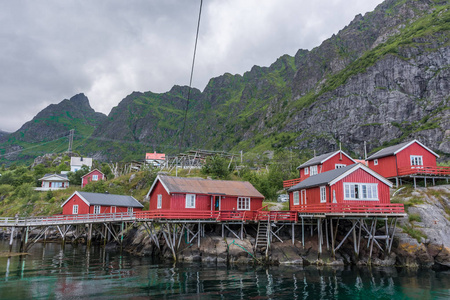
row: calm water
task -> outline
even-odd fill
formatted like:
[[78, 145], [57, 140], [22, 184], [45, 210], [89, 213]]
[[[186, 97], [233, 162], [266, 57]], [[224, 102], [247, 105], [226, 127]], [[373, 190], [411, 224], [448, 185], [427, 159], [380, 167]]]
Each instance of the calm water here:
[[[16, 257], [6, 258], [0, 257], [0, 299], [78, 299], [82, 298], [105, 299], [156, 299], [160, 298], [181, 299], [375, 299], [450, 299], [450, 272], [436, 272], [429, 270], [413, 271], [406, 269], [331, 268], [271, 267], [234, 267], [194, 264], [175, 265], [169, 264], [155, 264], [151, 259], [130, 256], [125, 254], [105, 252], [97, 246], [88, 251], [84, 246], [73, 247], [68, 244], [63, 252], [59, 244], [37, 244], [30, 250], [30, 254], [24, 258]], [[7, 243], [0, 240], [0, 251], [7, 250]]]

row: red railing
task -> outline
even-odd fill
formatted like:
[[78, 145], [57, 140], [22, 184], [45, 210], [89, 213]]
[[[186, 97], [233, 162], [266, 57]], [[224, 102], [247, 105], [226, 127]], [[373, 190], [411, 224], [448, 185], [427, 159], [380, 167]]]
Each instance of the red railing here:
[[398, 170], [398, 174], [399, 176], [410, 175], [421, 175], [442, 176], [450, 176], [450, 167], [444, 166], [410, 166], [412, 167], [399, 168]]
[[288, 188], [293, 186], [299, 183], [302, 180], [299, 178], [295, 178], [297, 179], [294, 179], [283, 181], [283, 188]]
[[371, 214], [375, 213], [386, 214], [401, 214], [405, 213], [404, 209], [404, 205], [400, 203], [380, 204], [360, 204], [338, 203], [323, 203], [325, 204], [305, 205], [299, 207], [291, 208], [299, 212], [312, 213], [345, 213], [343, 214], [352, 213], [367, 213]]
[[298, 219], [298, 212], [294, 211], [259, 211], [255, 219], [259, 221], [263, 220], [267, 220], [272, 222], [285, 221], [291, 221], [296, 222]]

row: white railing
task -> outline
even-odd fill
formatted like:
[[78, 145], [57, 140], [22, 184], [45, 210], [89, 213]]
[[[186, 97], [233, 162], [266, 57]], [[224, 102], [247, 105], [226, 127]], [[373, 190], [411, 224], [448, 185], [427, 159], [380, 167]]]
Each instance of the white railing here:
[[0, 217], [0, 227], [9, 227], [16, 226], [20, 227], [27, 226], [53, 225], [66, 224], [93, 223], [109, 222], [114, 221], [132, 221], [136, 219], [134, 213], [127, 213], [118, 213], [96, 214], [65, 215], [57, 215], [41, 217], [29, 217], [25, 218], [5, 217]]

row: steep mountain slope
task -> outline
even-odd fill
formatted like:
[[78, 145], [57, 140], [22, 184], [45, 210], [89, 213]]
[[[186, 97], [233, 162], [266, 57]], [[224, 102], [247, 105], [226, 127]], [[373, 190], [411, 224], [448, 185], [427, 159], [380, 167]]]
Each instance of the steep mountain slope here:
[[[212, 79], [201, 94], [197, 90], [191, 99], [183, 146], [230, 150], [263, 150], [284, 147], [300, 149], [314, 149], [320, 152], [336, 149], [341, 141], [346, 150], [358, 156], [363, 156], [363, 142], [368, 141], [368, 151], [407, 139], [418, 138], [443, 154], [450, 153], [448, 105], [448, 71], [449, 5], [447, 1], [387, 0], [365, 16], [359, 15], [346, 27], [311, 51], [299, 50], [295, 57], [284, 55], [268, 68], [256, 66], [242, 76], [227, 74]], [[165, 110], [169, 104], [178, 119], [155, 113], [156, 109], [144, 110], [138, 100], [139, 94], [133, 94], [124, 99], [127, 109], [122, 104], [110, 114], [108, 126], [112, 132], [117, 132], [125, 123], [127, 128], [142, 128], [144, 123], [151, 127], [139, 130], [139, 134], [129, 134], [128, 139], [150, 143], [161, 151], [172, 152], [176, 147], [182, 125], [183, 104], [174, 100], [185, 101], [187, 96], [174, 98], [172, 91], [158, 96], [173, 100], [164, 102]], [[158, 99], [146, 102], [153, 107], [162, 105]], [[100, 138], [105, 135], [103, 130], [97, 130], [94, 135]], [[161, 125], [161, 118], [172, 121]], [[134, 110], [140, 113], [130, 115]]]
[[[189, 87], [175, 86], [167, 93], [134, 92], [121, 101], [106, 118], [94, 112], [89, 105], [72, 105], [74, 101], [65, 100], [55, 109], [44, 110], [17, 132], [8, 136], [8, 147], [21, 147], [20, 143], [46, 140], [59, 133], [75, 127], [77, 133], [90, 138], [76, 142], [83, 154], [106, 160], [125, 160], [142, 158], [143, 153], [154, 150], [177, 154], [179, 149], [196, 148], [233, 151], [259, 151], [282, 148], [323, 152], [337, 149], [341, 142], [344, 149], [356, 156], [363, 156], [363, 143], [367, 142], [369, 152], [375, 151], [380, 147], [417, 138], [445, 157], [450, 156], [449, 64], [450, 56], [450, 5], [448, 1], [432, 0], [386, 0], [372, 12], [358, 16], [347, 26], [312, 50], [299, 50], [294, 57], [283, 55], [268, 67], [255, 66], [243, 75], [226, 74], [211, 79], [203, 92], [191, 89], [184, 133], [183, 127]], [[77, 95], [83, 103], [88, 103], [84, 96]]]
[[[64, 100], [58, 104], [54, 104], [50, 105], [37, 114], [32, 120], [24, 124], [19, 130], [15, 132], [0, 138], [1, 145], [0, 150], [0, 154], [15, 152], [5, 158], [10, 160], [35, 158], [35, 152], [45, 153], [52, 147], [60, 151], [67, 148], [67, 138], [63, 138], [69, 135], [69, 130], [74, 129], [78, 139], [89, 137], [97, 126], [106, 120], [105, 114], [95, 112], [90, 106], [88, 98], [83, 94], [78, 94], [69, 99]], [[19, 150], [33, 146], [33, 151], [29, 153], [26, 151], [20, 152]], [[61, 139], [64, 139], [64, 145], [61, 145]]]

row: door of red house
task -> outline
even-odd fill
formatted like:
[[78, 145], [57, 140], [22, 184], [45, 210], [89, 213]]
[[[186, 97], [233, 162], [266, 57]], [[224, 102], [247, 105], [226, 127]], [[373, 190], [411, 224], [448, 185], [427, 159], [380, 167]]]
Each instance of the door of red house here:
[[112, 206], [110, 209], [111, 214], [112, 213], [116, 213], [116, 206]]
[[220, 211], [220, 198], [222, 197], [218, 196], [214, 196], [214, 210], [216, 211]]
[[301, 191], [301, 203], [302, 205], [306, 205], [307, 203], [306, 194], [306, 190], [304, 189], [302, 190]]

